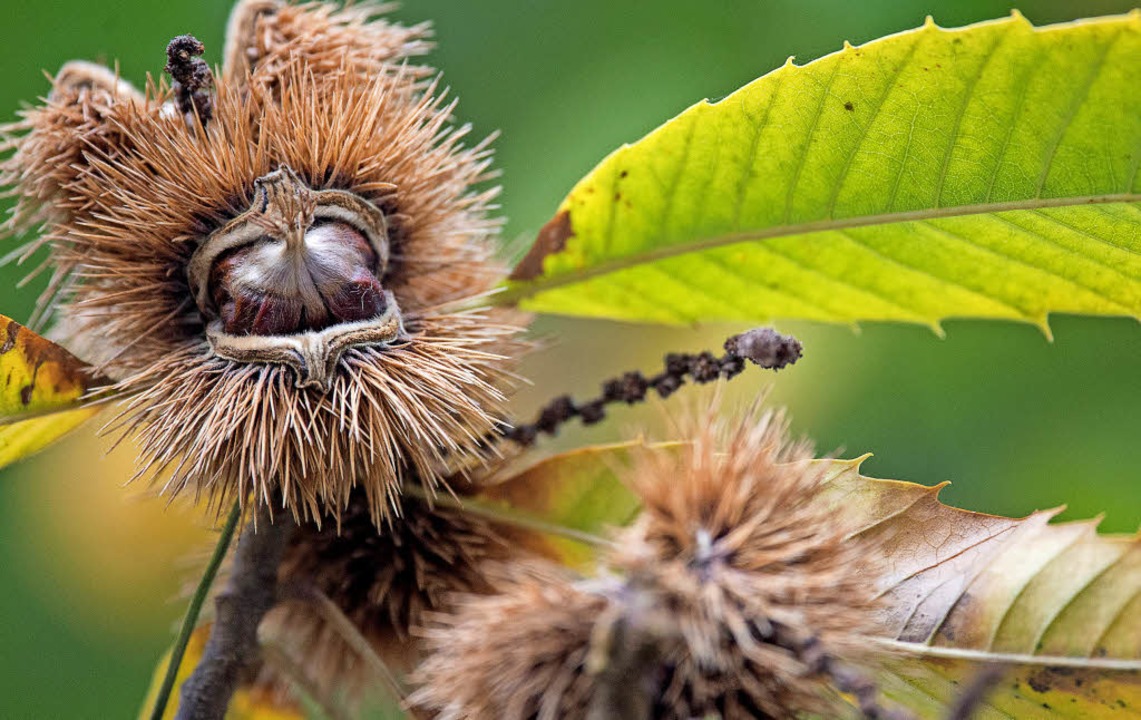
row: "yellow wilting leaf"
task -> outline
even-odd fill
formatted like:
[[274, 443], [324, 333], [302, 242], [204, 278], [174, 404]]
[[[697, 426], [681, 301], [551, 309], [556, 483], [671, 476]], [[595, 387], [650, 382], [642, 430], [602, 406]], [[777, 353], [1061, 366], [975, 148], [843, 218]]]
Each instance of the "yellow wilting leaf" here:
[[87, 365], [59, 346], [33, 332], [14, 320], [0, 315], [3, 330], [0, 334], [0, 468], [34, 453], [71, 431], [98, 412], [96, 407], [81, 407], [80, 400], [89, 389], [91, 381]]
[[887, 695], [928, 717], [940, 717], [946, 706], [984, 665], [998, 665], [1006, 673], [980, 711], [979, 718], [1141, 718], [1141, 536], [1098, 535], [1095, 521], [1048, 524], [1058, 510], [1040, 511], [1019, 520], [952, 508], [938, 501], [940, 488], [862, 477], [857, 461], [830, 461], [829, 500], [858, 530], [853, 534], [881, 543], [888, 571], [877, 581], [885, 606], [884, 622], [889, 648], [900, 653], [886, 658], [882, 687]]
[[[226, 715], [226, 720], [304, 720], [306, 716], [299, 708], [285, 703], [267, 689], [243, 686], [235, 692]], [[173, 720], [177, 714], [179, 690], [183, 682], [190, 676], [200, 660], [211, 631], [211, 624], [205, 624], [195, 629], [191, 636], [177, 674], [173, 692], [163, 715], [163, 720]], [[169, 650], [160, 661], [154, 672], [150, 686], [139, 715], [140, 720], [148, 720], [171, 659]]]

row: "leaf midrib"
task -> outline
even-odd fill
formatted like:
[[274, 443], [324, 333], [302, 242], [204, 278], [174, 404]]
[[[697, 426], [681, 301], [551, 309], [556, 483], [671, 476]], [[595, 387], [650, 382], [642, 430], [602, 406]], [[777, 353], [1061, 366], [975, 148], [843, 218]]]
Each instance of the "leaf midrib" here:
[[729, 233], [685, 243], [665, 246], [602, 262], [587, 268], [569, 271], [552, 277], [545, 277], [508, 289], [495, 297], [495, 302], [502, 305], [513, 304], [542, 292], [655, 261], [738, 243], [845, 229], [998, 213], [1021, 210], [1032, 210], [1106, 204], [1141, 202], [1141, 193], [1118, 193], [1114, 194], [1056, 198], [1030, 198], [1022, 200], [943, 207], [824, 220]]
[[1059, 667], [1093, 670], [1128, 672], [1141, 672], [1141, 659], [1133, 659], [1029, 654], [997, 652], [981, 649], [938, 646], [877, 637], [868, 638], [877, 645], [900, 653], [933, 658], [982, 662], [994, 662], [1012, 665]]

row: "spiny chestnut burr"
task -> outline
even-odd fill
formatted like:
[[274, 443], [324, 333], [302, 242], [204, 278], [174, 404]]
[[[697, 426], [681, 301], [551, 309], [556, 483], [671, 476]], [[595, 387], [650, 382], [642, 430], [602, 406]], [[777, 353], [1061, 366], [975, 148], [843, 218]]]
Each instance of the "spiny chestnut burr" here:
[[564, 569], [540, 564], [502, 585], [494, 596], [460, 595], [445, 612], [433, 614], [423, 632], [429, 653], [412, 677], [418, 686], [408, 702], [437, 720], [499, 720], [632, 718], [663, 720], [779, 718], [848, 716], [836, 691], [852, 695], [867, 718], [903, 717], [880, 702], [876, 686], [863, 672], [865, 634], [877, 626], [874, 579], [881, 572], [879, 539], [855, 536], [837, 517], [826, 495], [827, 466], [813, 461], [808, 444], [790, 440], [782, 415], [757, 411], [730, 420], [712, 410], [680, 421], [680, 445], [671, 451], [644, 445], [624, 479], [643, 504], [639, 516], [621, 532], [601, 559], [599, 576], [582, 578]]
[[188, 35], [172, 42], [165, 57], [173, 83], [140, 92], [106, 68], [78, 61], [61, 68], [46, 100], [0, 130], [0, 188], [18, 199], [11, 227], [51, 253], [52, 284], [41, 300], [42, 319], [67, 318], [57, 329], [58, 341], [110, 379], [129, 400], [107, 431], [128, 433], [139, 439], [139, 476], [162, 481], [167, 494], [186, 492], [216, 505], [280, 496], [298, 519], [337, 517], [354, 488], [363, 487], [371, 517], [380, 523], [399, 508], [399, 487], [411, 476], [429, 487], [486, 451], [482, 441], [502, 418], [525, 316], [513, 310], [487, 308], [485, 298], [505, 273], [496, 257], [498, 221], [493, 214], [489, 147], [453, 124], [454, 106], [438, 95], [432, 69], [414, 61], [428, 49], [425, 25], [404, 26], [382, 17], [373, 4], [239, 0], [230, 19], [220, 72], [213, 76], [199, 54], [208, 49]]
[[[376, 678], [342, 636], [315, 608], [313, 594], [322, 595], [335, 605], [371, 644], [375, 652], [396, 671], [411, 669], [420, 652], [420, 643], [413, 630], [422, 625], [425, 615], [443, 610], [457, 593], [484, 595], [495, 592], [506, 569], [520, 561], [548, 555], [551, 551], [540, 536], [488, 520], [465, 510], [428, 504], [424, 499], [408, 499], [400, 519], [380, 529], [373, 524], [366, 495], [360, 488], [354, 490], [339, 523], [302, 523], [292, 537], [279, 570], [281, 588], [302, 590], [301, 596], [278, 607], [264, 622], [261, 630], [295, 657], [319, 693], [338, 693], [354, 708], [377, 690]], [[477, 490], [479, 484], [453, 477], [448, 484], [463, 497]], [[262, 679], [281, 680], [270, 668]]]

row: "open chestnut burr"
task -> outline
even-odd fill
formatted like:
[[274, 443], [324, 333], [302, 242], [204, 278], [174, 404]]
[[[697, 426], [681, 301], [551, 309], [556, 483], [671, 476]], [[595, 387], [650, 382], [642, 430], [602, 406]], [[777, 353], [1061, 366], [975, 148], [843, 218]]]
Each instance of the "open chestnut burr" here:
[[380, 284], [390, 256], [384, 214], [366, 199], [342, 190], [313, 190], [286, 165], [255, 181], [255, 197], [248, 210], [209, 236], [195, 252], [188, 267], [189, 283], [199, 308], [208, 321], [207, 336], [216, 355], [242, 362], [274, 362], [292, 366], [298, 373], [298, 386], [326, 387], [340, 354], [352, 346], [390, 344], [404, 336], [399, 311], [392, 294]]

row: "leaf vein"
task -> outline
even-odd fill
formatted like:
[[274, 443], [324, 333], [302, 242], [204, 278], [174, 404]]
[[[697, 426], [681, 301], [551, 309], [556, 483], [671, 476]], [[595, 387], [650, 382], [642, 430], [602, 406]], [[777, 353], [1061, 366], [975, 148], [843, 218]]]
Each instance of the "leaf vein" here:
[[734, 207], [734, 217], [732, 227], [740, 228], [740, 221], [749, 187], [756, 176], [756, 163], [761, 137], [771, 115], [771, 111], [784, 84], [785, 73], [774, 76], [776, 81], [769, 100], [759, 121], [754, 121], [750, 114], [744, 107], [744, 100], [742, 100], [742, 114], [752, 123], [754, 128], [749, 149], [746, 155], [748, 167], [745, 177], [739, 185]]
[[[1034, 214], [1052, 223], [1060, 226], [1091, 240], [1128, 253], [1141, 257], [1141, 251], [1114, 242], [1110, 239], [1097, 236], [1070, 223], [1065, 222], [1051, 215], [1038, 210], [1033, 210]], [[1105, 212], [1104, 208], [1097, 206], [1093, 206], [1096, 210], [1116, 220], [1119, 219], [1111, 213]]]
[[[1033, 236], [1035, 240], [1057, 248], [1061, 252], [1070, 257], [1077, 263], [1087, 262], [1108, 273], [1114, 275], [1128, 283], [1133, 281], [1137, 278], [1125, 274], [1115, 266], [1073, 249], [1031, 228], [1025, 226], [1002, 214], [994, 214], [995, 219], [1018, 230]], [[1088, 234], [1058, 223], [1060, 225], [1091, 241], [1095, 241], [1098, 239]], [[1040, 217], [1048, 217], [1043, 215], [1036, 213]], [[1113, 301], [1119, 304], [1121, 301]]]
[[801, 175], [808, 158], [818, 127], [824, 104], [829, 96], [832, 85], [838, 73], [839, 62], [833, 64], [832, 70], [821, 90], [820, 98], [812, 115], [812, 120], [805, 134], [805, 143], [804, 148], [798, 159], [789, 182], [786, 198], [784, 216], [784, 223], [787, 224], [792, 213], [792, 208]]
[[1082, 82], [1056, 132], [1045, 155], [1034, 197], [1041, 197], [1046, 182], [1054, 159], [1067, 131], [1071, 125], [1105, 67], [1105, 62], [1114, 46], [1125, 34], [1124, 30], [1118, 30], [1111, 41], [1107, 42], [1099, 58]]
[[781, 252], [772, 243], [757, 243], [758, 249], [780, 257], [807, 274], [817, 276], [826, 280], [852, 289], [858, 292], [890, 305], [907, 315], [926, 320], [927, 314], [916, 307], [909, 307], [898, 302], [894, 296], [890, 296], [882, 290], [862, 286], [854, 282], [843, 275], [835, 275], [801, 261], [793, 255]]
[[938, 274], [931, 269], [908, 263], [899, 258], [887, 254], [870, 245], [850, 232], [844, 231], [838, 231], [853, 242], [872, 251], [890, 258], [898, 265], [940, 282], [957, 288], [973, 295], [1006, 308], [1018, 317], [1027, 317], [1026, 312], [1022, 309], [976, 288], [963, 284], [959, 279], [948, 276]]
[[963, 217], [1015, 210], [1033, 210], [1042, 208], [1084, 206], [1100, 203], [1125, 203], [1141, 201], [1141, 193], [1064, 198], [1035, 198], [1013, 201], [897, 212], [840, 219], [832, 219], [722, 234], [687, 243], [675, 243], [651, 248], [586, 267], [578, 268], [518, 285], [515, 289], [496, 295], [496, 301], [502, 304], [513, 303], [542, 291], [574, 283], [596, 276], [609, 274], [638, 265], [727, 245], [823, 231], [874, 226], [952, 217]]
[[1024, 259], [1007, 254], [929, 222], [924, 222], [923, 225], [930, 228], [943, 235], [961, 242], [984, 252], [1034, 271], [1042, 273], [1059, 281], [1087, 291], [1125, 312], [1134, 313], [1133, 309], [1127, 307], [1107, 295], [1100, 289], [1067, 277], [1053, 268], [1035, 264]]
[[[1126, 551], [1092, 576], [1071, 594], [1048, 618], [1033, 640], [1033, 647], [1038, 648], [1050, 630], [1055, 627], [1065, 610], [1070, 607], [1077, 599], [1121, 562], [1128, 552]], [[1116, 617], [1131, 602], [1129, 597], [1125, 602], [1109, 620], [1099, 634], [1099, 640], [1111, 628]]]
[[[987, 649], [992, 649], [998, 636], [1020, 598], [1023, 597], [1034, 578], [1038, 576], [1049, 563], [1053, 562], [1082, 539], [1080, 535], [1076, 534], [1062, 546], [1058, 548], [1048, 560], [1040, 565], [1036, 571], [1022, 583], [1018, 590], [1003, 609], [1002, 613], [993, 627], [993, 631], [987, 643]], [[1037, 531], [1045, 529], [1046, 524], [1033, 529]]]
[[1011, 31], [1008, 27], [1005, 32], [993, 43], [986, 53], [976, 72], [968, 82], [963, 100], [955, 116], [948, 138], [948, 142], [937, 178], [937, 183], [934, 199], [935, 208], [942, 206], [942, 200], [943, 190], [963, 119], [982, 77], [999, 49], [1010, 36]]
[[874, 124], [892, 92], [896, 87], [900, 77], [915, 54], [920, 44], [917, 39], [911, 46], [903, 59], [892, 73], [882, 92], [876, 102], [871, 116], [861, 128], [860, 134], [846, 158], [840, 174], [835, 182], [833, 191], [828, 203], [826, 217], [833, 217], [837, 201], [856, 157], [863, 146], [870, 128]]

